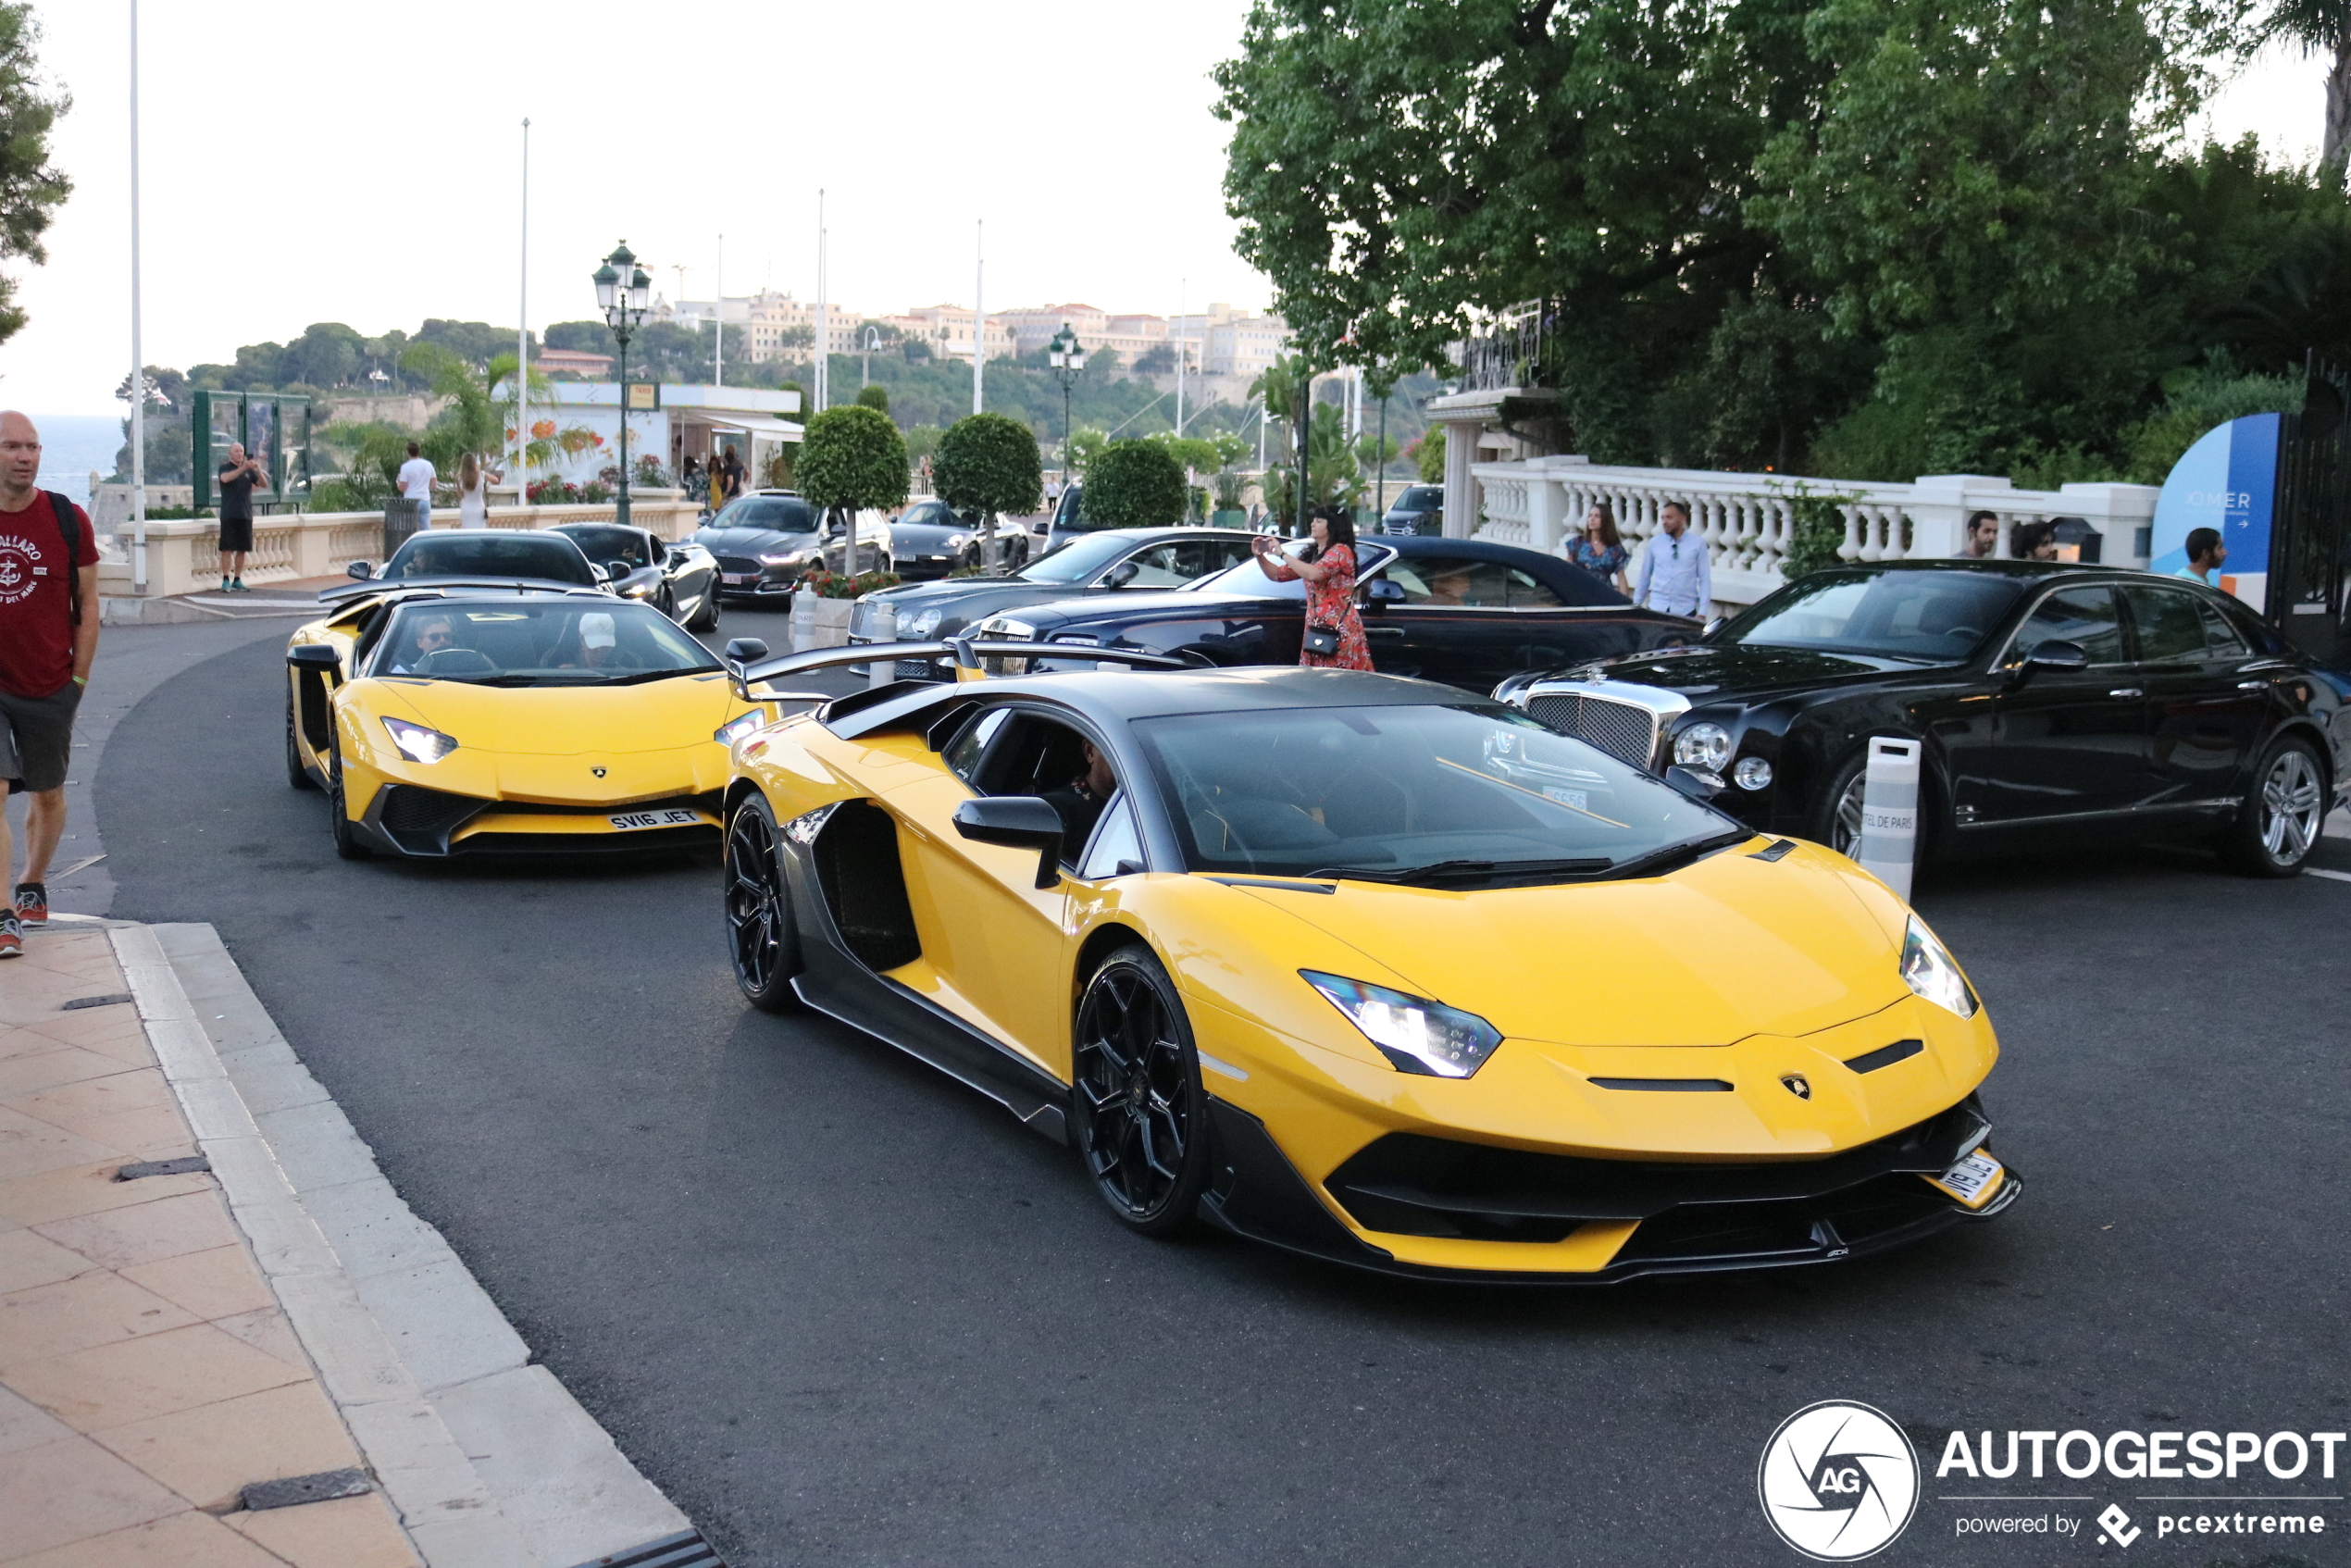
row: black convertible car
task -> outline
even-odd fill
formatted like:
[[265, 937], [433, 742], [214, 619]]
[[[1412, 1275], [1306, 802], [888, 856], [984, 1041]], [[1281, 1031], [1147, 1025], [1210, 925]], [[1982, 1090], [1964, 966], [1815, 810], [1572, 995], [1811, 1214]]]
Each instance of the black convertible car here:
[[1678, 764], [1723, 783], [1715, 804], [1762, 830], [1801, 835], [1848, 852], [1860, 830], [1864, 744], [1871, 736], [1897, 735], [1923, 742], [1922, 854], [1997, 852], [2094, 835], [2211, 837], [2248, 873], [2283, 877], [2299, 869], [2351, 772], [2350, 680], [2313, 665], [2241, 601], [2195, 582], [2112, 568], [2009, 561], [1918, 561], [1836, 568], [1803, 577], [1686, 647], [1512, 676], [1493, 693], [1549, 725], [1657, 769]]
[[[1555, 556], [1503, 544], [1438, 538], [1363, 537], [1358, 540], [1359, 600], [1375, 666], [1380, 672], [1424, 678], [1484, 693], [1518, 670], [1611, 657], [1698, 639], [1698, 622], [1635, 606], [1601, 579]], [[1117, 594], [1030, 605], [993, 616], [977, 627], [979, 636], [1191, 654], [1220, 666], [1293, 665], [1299, 661], [1304, 628], [1304, 584], [1270, 580], [1253, 560], [1246, 560], [1175, 592]]]

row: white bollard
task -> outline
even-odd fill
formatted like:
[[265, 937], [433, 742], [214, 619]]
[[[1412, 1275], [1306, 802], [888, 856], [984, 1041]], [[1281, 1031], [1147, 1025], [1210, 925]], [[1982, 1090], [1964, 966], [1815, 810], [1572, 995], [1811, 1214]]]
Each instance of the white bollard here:
[[[868, 628], [871, 641], [879, 643], [896, 641], [896, 611], [893, 604], [882, 602], [876, 605]], [[868, 666], [869, 687], [879, 687], [889, 684], [895, 678], [895, 660], [875, 660]]]
[[1917, 843], [1921, 766], [1921, 742], [1891, 737], [1872, 737], [1867, 744], [1861, 831], [1853, 858], [1907, 902], [1910, 894]]
[[808, 652], [815, 644], [815, 596], [810, 591], [801, 590], [791, 595], [790, 616], [790, 631], [792, 653]]

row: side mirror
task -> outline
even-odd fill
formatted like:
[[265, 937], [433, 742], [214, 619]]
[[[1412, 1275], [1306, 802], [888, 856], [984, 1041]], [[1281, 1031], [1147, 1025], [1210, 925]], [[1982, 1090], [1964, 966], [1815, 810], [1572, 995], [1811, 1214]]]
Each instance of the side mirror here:
[[2020, 684], [2037, 672], [2075, 672], [2086, 668], [2089, 661], [2085, 650], [2076, 642], [2061, 640], [2044, 641], [2031, 650], [2011, 673], [2012, 683]]
[[296, 644], [288, 650], [287, 663], [298, 670], [315, 670], [330, 674], [340, 669], [340, 659], [334, 648], [328, 643]]
[[769, 651], [768, 646], [763, 640], [747, 638], [731, 639], [725, 646], [723, 656], [728, 662], [741, 665], [765, 658]]
[[630, 576], [636, 568], [625, 560], [615, 558], [604, 563], [604, 568], [609, 579], [616, 581]]
[[1139, 564], [1132, 560], [1120, 563], [1101, 579], [1101, 586], [1112, 589], [1118, 589], [1126, 586], [1139, 572]]
[[355, 560], [350, 562], [346, 569], [346, 577], [358, 580], [371, 580], [375, 574], [370, 563], [365, 560]]
[[1383, 577], [1373, 579], [1367, 586], [1365, 591], [1366, 602], [1375, 604], [1401, 604], [1407, 599], [1407, 593], [1401, 584]]
[[1721, 777], [1675, 764], [1666, 770], [1664, 780], [1671, 788], [1689, 798], [1703, 803], [1710, 802], [1723, 790], [1723, 783]]
[[1050, 803], [1038, 796], [978, 797], [961, 803], [952, 819], [959, 835], [974, 841], [1019, 848], [1036, 848], [1039, 856], [1035, 886], [1042, 890], [1055, 887], [1060, 879], [1058, 865], [1063, 839], [1062, 819]]
[[1725, 617], [1718, 616], [1707, 621], [1702, 630], [1701, 637], [1711, 637], [1725, 622]]

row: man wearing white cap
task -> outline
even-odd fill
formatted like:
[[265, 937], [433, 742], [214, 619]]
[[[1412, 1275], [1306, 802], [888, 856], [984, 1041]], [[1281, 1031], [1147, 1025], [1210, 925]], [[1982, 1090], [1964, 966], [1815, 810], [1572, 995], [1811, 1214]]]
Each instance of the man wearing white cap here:
[[615, 618], [610, 613], [597, 611], [581, 614], [578, 623], [578, 658], [560, 667], [601, 668], [616, 664], [616, 637]]

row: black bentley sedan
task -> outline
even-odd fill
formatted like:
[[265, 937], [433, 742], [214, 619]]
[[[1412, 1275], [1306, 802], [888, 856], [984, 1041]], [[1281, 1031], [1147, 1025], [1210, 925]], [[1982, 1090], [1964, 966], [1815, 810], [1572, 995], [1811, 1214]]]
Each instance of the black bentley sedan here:
[[1031, 604], [1100, 593], [1137, 593], [1178, 589], [1250, 559], [1251, 533], [1242, 530], [1182, 527], [1113, 530], [1086, 534], [1008, 577], [968, 577], [882, 589], [861, 596], [852, 616], [851, 642], [875, 641], [878, 613], [887, 604], [895, 616], [895, 636], [903, 640], [950, 637], [987, 617]]
[[644, 529], [613, 523], [584, 522], [554, 525], [549, 531], [569, 537], [591, 561], [605, 567], [616, 594], [650, 604], [690, 631], [714, 629], [718, 621], [718, 566], [708, 549], [690, 540], [671, 544]]
[[[1381, 672], [1435, 680], [1482, 693], [1517, 671], [1609, 657], [1697, 640], [1698, 622], [1634, 606], [1603, 580], [1555, 556], [1493, 542], [1437, 538], [1359, 537], [1358, 596], [1375, 666]], [[982, 635], [1059, 644], [1108, 645], [1165, 653], [1190, 653], [1221, 666], [1296, 664], [1304, 629], [1304, 584], [1274, 581], [1250, 558], [1178, 591], [1077, 599], [1029, 605], [991, 616], [976, 628]]]
[[2208, 837], [2247, 873], [2282, 877], [2298, 871], [2351, 772], [2350, 679], [2314, 666], [2239, 600], [2190, 580], [2060, 563], [1937, 560], [1848, 566], [1807, 576], [1711, 630], [1694, 646], [1513, 676], [1493, 693], [1551, 726], [1652, 767], [1681, 765], [1723, 786], [1714, 803], [1762, 830], [1801, 835], [1848, 852], [1860, 835], [1865, 741], [1890, 734], [1923, 743], [1922, 854], [1995, 852], [2097, 835]]

